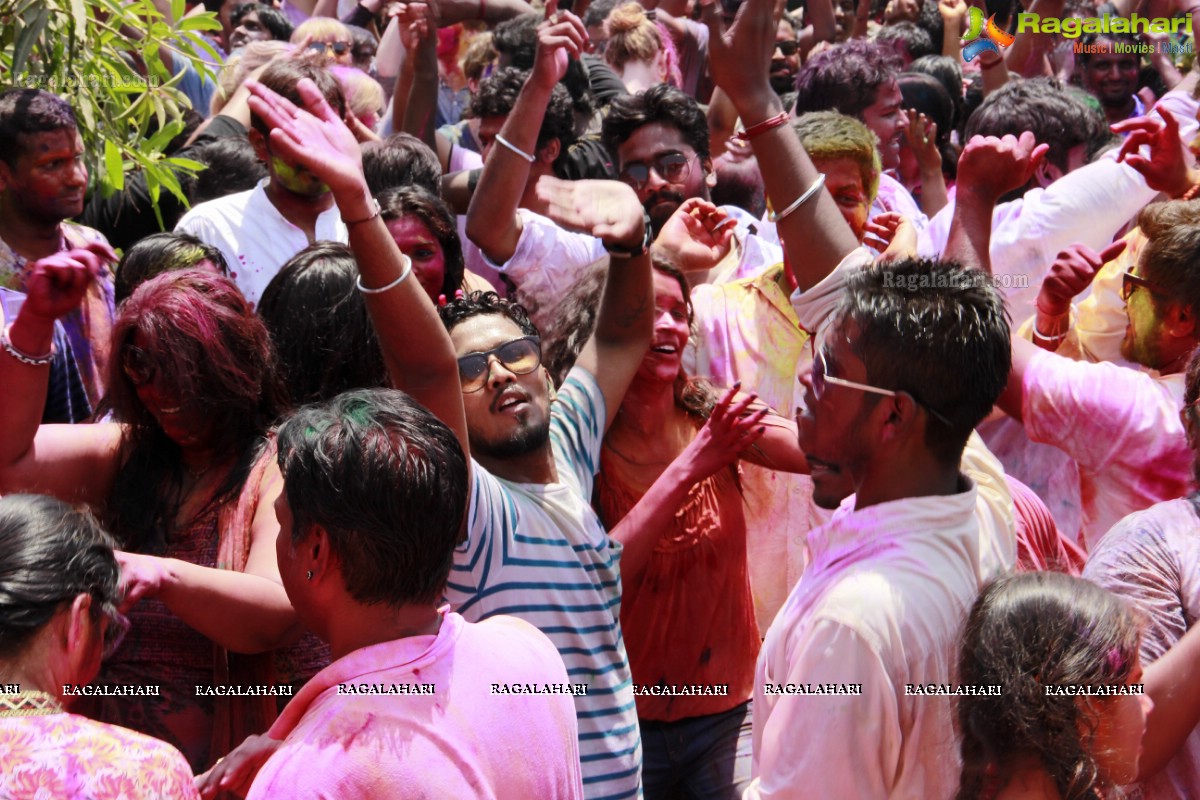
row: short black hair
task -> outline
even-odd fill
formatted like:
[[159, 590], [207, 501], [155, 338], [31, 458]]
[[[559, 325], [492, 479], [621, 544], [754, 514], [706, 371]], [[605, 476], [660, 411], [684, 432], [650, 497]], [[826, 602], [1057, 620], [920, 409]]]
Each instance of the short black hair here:
[[418, 186], [434, 194], [440, 194], [442, 169], [436, 154], [429, 146], [412, 134], [400, 131], [379, 142], [369, 142], [362, 146], [363, 168], [370, 192], [377, 196], [386, 190], [408, 186]]
[[192, 268], [205, 259], [211, 261], [223, 275], [228, 275], [229, 267], [221, 251], [215, 247], [186, 232], [160, 232], [142, 238], [125, 251], [117, 265], [113, 279], [115, 303], [119, 304], [133, 293], [137, 286], [162, 272]]
[[[529, 72], [519, 69], [507, 67], [498, 71], [481, 82], [478, 93], [472, 98], [470, 109], [472, 117], [506, 116], [512, 112], [522, 88], [528, 82]], [[563, 153], [575, 140], [574, 115], [569, 92], [560, 82], [553, 89], [537, 138], [537, 149], [541, 148], [558, 138]]]
[[17, 161], [23, 153], [27, 136], [65, 129], [76, 130], [78, 126], [74, 112], [70, 104], [60, 97], [44, 90], [15, 88], [0, 93], [0, 159], [10, 167], [15, 167]]
[[796, 116], [812, 111], [836, 110], [840, 113], [860, 119], [864, 110], [876, 101], [879, 89], [898, 76], [902, 65], [900, 58], [892, 49], [884, 45], [860, 39], [853, 39], [817, 54], [804, 64], [797, 76], [797, 98], [794, 112]]
[[847, 278], [835, 325], [853, 324], [857, 330], [851, 348], [866, 366], [869, 385], [908, 393], [920, 404], [949, 419], [950, 427], [929, 415], [925, 441], [931, 453], [943, 463], [958, 463], [969, 434], [989, 414], [1007, 382], [1011, 366], [1010, 328], [1002, 297], [987, 274], [952, 263], [921, 259], [910, 259], [853, 271]]
[[913, 22], [905, 21], [884, 25], [876, 36], [875, 41], [881, 43], [902, 42], [911, 60], [927, 56], [935, 55], [939, 52], [928, 31]]
[[362, 605], [435, 604], [443, 595], [467, 506], [467, 461], [456, 435], [442, 422], [404, 392], [387, 389], [362, 389], [344, 393], [326, 402], [302, 407], [291, 415], [278, 429], [278, 461], [284, 480], [284, 499], [294, 519], [292, 542], [302, 541], [315, 524], [326, 530], [332, 554], [350, 596]]
[[251, 189], [268, 174], [267, 168], [258, 158], [249, 140], [242, 136], [230, 136], [210, 140], [187, 151], [186, 156], [204, 164], [205, 168], [198, 171], [194, 179], [186, 183], [188, 197], [193, 205], [227, 195]]
[[637, 94], [623, 95], [614, 99], [602, 124], [601, 135], [602, 142], [612, 155], [617, 159], [618, 148], [639, 129], [649, 124], [658, 123], [677, 129], [702, 160], [710, 157], [709, 129], [706, 117], [696, 100], [678, 89], [665, 84], [659, 84]]

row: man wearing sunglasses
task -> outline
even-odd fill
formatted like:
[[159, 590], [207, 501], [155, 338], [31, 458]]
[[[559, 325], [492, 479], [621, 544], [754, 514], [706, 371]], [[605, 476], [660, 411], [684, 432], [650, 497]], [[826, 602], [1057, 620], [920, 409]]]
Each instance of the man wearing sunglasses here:
[[[909, 260], [890, 266], [872, 266], [790, 126], [780, 126], [751, 140], [758, 161], [776, 167], [763, 173], [773, 207], [792, 210], [777, 224], [798, 289], [791, 298], [800, 323], [810, 332], [822, 332], [817, 371], [798, 375], [805, 398], [797, 426], [819, 501], [834, 502], [848, 485], [856, 495], [843, 501], [830, 522], [806, 534], [812, 559], [767, 634], [758, 662], [754, 703], [754, 779], [744, 798], [811, 798], [948, 797], [958, 778], [950, 698], [917, 698], [904, 694], [905, 683], [949, 683], [962, 622], [982, 583], [1013, 563], [1015, 552], [1007, 493], [963, 473], [966, 444], [1004, 386], [1010, 359], [1009, 333], [1000, 297], [986, 277], [950, 263]], [[710, 64], [715, 79], [748, 124], [771, 118], [781, 107], [767, 77], [744, 67], [769, 62], [770, 0], [748, 0], [732, 31], [724, 33], [716, 3], [701, 6], [710, 28]], [[1012, 149], [995, 154], [1014, 177], [1023, 172], [1030, 153]], [[859, 685], [860, 692], [818, 695], [809, 687]], [[930, 289], [903, 290], [908, 277], [927, 279]]]
[[[309, 80], [298, 86], [306, 111], [259, 84], [251, 84], [253, 110], [283, 132], [276, 137], [282, 152], [328, 183], [339, 208], [352, 221], [349, 240], [362, 274], [360, 280], [394, 386], [409, 393], [451, 428], [471, 458], [471, 493], [462, 542], [456, 550], [445, 598], [472, 623], [505, 612], [522, 618], [544, 631], [558, 648], [572, 681], [589, 684], [588, 693], [575, 697], [585, 796], [631, 798], [639, 796], [641, 753], [631, 679], [620, 628], [620, 546], [610, 540], [588, 503], [602, 439], [649, 345], [653, 324], [651, 265], [640, 203], [625, 186], [594, 181], [559, 182], [548, 201], [562, 209], [561, 217], [572, 226], [598, 233], [611, 249], [612, 261], [595, 331], [563, 385], [556, 390], [541, 363], [537, 332], [520, 308], [491, 294], [470, 296], [445, 305], [441, 319], [416, 281], [407, 280], [411, 267], [398, 250], [369, 196], [357, 141]], [[583, 47], [582, 23], [569, 21], [575, 55]]]
[[1014, 366], [1002, 408], [1022, 423], [1030, 440], [1058, 447], [1078, 465], [1082, 516], [1080, 529], [1065, 532], [1081, 536], [1090, 551], [1121, 518], [1159, 502], [1185, 496], [1193, 482], [1192, 458], [1181, 416], [1188, 361], [1200, 340], [1196, 316], [1200, 306], [1200, 279], [1194, 267], [1200, 257], [1200, 227], [1174, 202], [1147, 207], [1137, 220], [1147, 239], [1120, 279], [1126, 324], [1119, 353], [1126, 363], [1074, 361], [1055, 352], [1067, 337], [1071, 298], [1089, 284], [1099, 266], [1117, 257], [1124, 241], [1097, 254], [1079, 245], [1059, 255], [1038, 297], [1038, 314], [1032, 330], [1033, 341], [1014, 340]]

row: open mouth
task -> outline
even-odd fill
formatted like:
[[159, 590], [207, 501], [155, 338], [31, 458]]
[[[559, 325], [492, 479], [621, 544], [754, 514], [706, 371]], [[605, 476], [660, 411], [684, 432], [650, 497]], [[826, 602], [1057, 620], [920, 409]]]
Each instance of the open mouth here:
[[674, 355], [679, 351], [675, 346], [669, 345], [660, 345], [650, 347], [651, 352]]
[[501, 412], [513, 410], [519, 406], [528, 402], [529, 398], [523, 392], [511, 392], [503, 395], [497, 400], [494, 406], [495, 410]]

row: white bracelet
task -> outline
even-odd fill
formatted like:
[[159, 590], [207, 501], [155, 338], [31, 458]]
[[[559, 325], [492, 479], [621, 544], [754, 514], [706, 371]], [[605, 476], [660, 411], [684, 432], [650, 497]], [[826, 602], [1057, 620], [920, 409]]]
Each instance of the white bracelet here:
[[815, 181], [791, 204], [780, 212], [776, 213], [771, 213], [768, 219], [770, 223], [777, 223], [800, 207], [823, 187], [825, 182], [825, 174], [821, 173]]
[[359, 291], [365, 294], [371, 295], [384, 293], [402, 284], [410, 275], [412, 271], [412, 262], [410, 258], [402, 254], [404, 261], [404, 265], [400, 275], [392, 282], [380, 288], [369, 288], [364, 286], [361, 279], [361, 274], [356, 280], [356, 284]]
[[532, 164], [535, 160], [535, 156], [529, 154], [518, 148], [507, 140], [501, 135], [497, 134], [494, 139], [508, 149], [528, 162]]
[[31, 356], [17, 349], [12, 343], [9, 334], [11, 327], [11, 323], [5, 327], [0, 335], [0, 347], [18, 361], [29, 366], [44, 366], [52, 363], [54, 352], [53, 342], [49, 352], [42, 356]]

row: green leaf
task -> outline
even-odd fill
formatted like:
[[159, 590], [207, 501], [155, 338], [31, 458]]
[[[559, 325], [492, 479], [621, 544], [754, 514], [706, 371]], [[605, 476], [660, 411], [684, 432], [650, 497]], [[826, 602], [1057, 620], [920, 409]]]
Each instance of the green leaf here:
[[85, 38], [87, 34], [88, 24], [88, 15], [85, 0], [70, 0], [70, 12], [72, 25], [71, 36], [77, 39]]
[[214, 30], [220, 30], [221, 24], [214, 14], [210, 13], [205, 13], [183, 18], [175, 26], [176, 31], [185, 32], [192, 32]]
[[46, 9], [40, 9], [21, 31], [14, 46], [11, 65], [12, 73], [19, 75], [25, 72], [26, 63], [30, 54], [37, 43], [50, 20], [50, 11]]
[[121, 150], [116, 143], [111, 140], [105, 140], [104, 144], [107, 181], [117, 192], [124, 188], [124, 177], [123, 162]]

